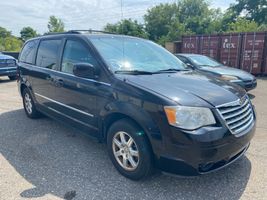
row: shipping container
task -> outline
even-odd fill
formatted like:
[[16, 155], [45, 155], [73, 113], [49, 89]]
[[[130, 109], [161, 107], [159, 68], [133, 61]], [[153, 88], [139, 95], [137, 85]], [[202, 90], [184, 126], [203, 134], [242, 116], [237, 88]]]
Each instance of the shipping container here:
[[185, 53], [198, 53], [199, 45], [199, 38], [196, 36], [186, 36], [182, 38], [182, 52]]
[[182, 45], [181, 47], [182, 43], [181, 41], [176, 41], [174, 42], [166, 42], [165, 44], [165, 48], [169, 51], [174, 54], [177, 52], [181, 52], [182, 50], [181, 51]]
[[217, 60], [219, 59], [220, 41], [220, 36], [218, 35], [207, 35], [209, 36], [204, 35], [197, 38], [199, 38], [199, 48], [200, 48], [198, 53], [204, 55], [208, 56]]
[[244, 70], [257, 75], [261, 74], [263, 63], [264, 65], [264, 59], [267, 59], [264, 55], [265, 37], [265, 33], [258, 33], [254, 32], [256, 33], [245, 33], [243, 37], [242, 48], [241, 60], [240, 64], [240, 68]]
[[181, 50], [176, 48], [176, 53], [193, 53], [205, 55], [213, 58], [228, 66], [242, 69], [251, 73], [255, 75], [260, 75], [262, 74], [267, 75], [267, 32], [257, 32], [253, 33], [233, 33], [221, 34], [207, 35], [185, 36], [182, 37], [181, 46], [182, 46]]
[[224, 34], [223, 36], [222, 34], [220, 40], [221, 44], [219, 61], [225, 65], [228, 66], [236, 68], [239, 68], [240, 54], [241, 52], [242, 38], [241, 34]]
[[[265, 48], [265, 55], [264, 53], [265, 57], [264, 62], [262, 70], [262, 74], [265, 75], [267, 75], [267, 45]], [[264, 40], [267, 41], [267, 38]], [[266, 41], [265, 43], [267, 43]]]

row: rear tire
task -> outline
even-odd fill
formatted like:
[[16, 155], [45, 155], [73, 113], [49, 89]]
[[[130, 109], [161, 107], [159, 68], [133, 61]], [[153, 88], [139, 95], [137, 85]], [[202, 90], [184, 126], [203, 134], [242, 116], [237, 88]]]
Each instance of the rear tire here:
[[144, 178], [148, 176], [152, 173], [153, 169], [152, 162], [152, 156], [151, 149], [145, 134], [142, 129], [138, 126], [132, 121], [127, 119], [122, 119], [112, 124], [108, 131], [107, 139], [107, 143], [108, 153], [111, 160], [116, 169], [124, 176], [130, 179], [135, 180], [139, 180]]
[[28, 88], [25, 88], [23, 91], [22, 97], [23, 99], [23, 104], [25, 112], [28, 117], [33, 119], [38, 118], [41, 116], [41, 113], [37, 110], [30, 92]]
[[10, 80], [16, 80], [16, 76], [8, 76]]

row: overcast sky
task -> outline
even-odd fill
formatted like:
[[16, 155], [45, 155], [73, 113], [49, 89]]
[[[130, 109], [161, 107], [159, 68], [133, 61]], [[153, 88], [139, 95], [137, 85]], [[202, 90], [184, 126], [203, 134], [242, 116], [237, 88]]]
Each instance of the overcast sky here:
[[[18, 36], [21, 29], [26, 26], [30, 26], [37, 30], [38, 33], [43, 33], [47, 31], [47, 24], [49, 16], [54, 15], [60, 18], [64, 21], [66, 29], [102, 29], [106, 23], [113, 23], [118, 21], [122, 18], [121, 11], [121, 0], [1, 0], [0, 5], [0, 26], [4, 27], [12, 31], [12, 33]], [[177, 2], [174, 0], [123, 0], [123, 17], [135, 19], [141, 21], [142, 17], [146, 10], [160, 3]], [[210, 0], [212, 7], [225, 9], [235, 0]]]

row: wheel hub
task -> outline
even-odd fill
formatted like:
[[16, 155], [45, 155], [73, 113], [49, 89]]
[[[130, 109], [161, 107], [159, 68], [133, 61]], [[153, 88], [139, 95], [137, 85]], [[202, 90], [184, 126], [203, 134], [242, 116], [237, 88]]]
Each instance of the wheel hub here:
[[29, 94], [27, 93], [26, 93], [24, 98], [25, 100], [25, 106], [26, 110], [30, 115], [32, 112], [32, 102]]
[[136, 144], [134, 140], [130, 135], [125, 132], [119, 132], [114, 135], [112, 147], [113, 147], [113, 153], [118, 163], [125, 169], [129, 171], [136, 169], [139, 163], [139, 152]]

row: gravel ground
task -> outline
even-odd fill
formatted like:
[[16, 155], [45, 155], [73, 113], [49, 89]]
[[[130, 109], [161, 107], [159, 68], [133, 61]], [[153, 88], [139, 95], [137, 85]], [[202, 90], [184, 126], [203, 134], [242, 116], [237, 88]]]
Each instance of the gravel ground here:
[[19, 199], [66, 199], [70, 200], [99, 199], [180, 199], [267, 199], [267, 123], [267, 79], [258, 79], [258, 88], [251, 92], [251, 96], [256, 107], [258, 117], [256, 134], [246, 155], [225, 169], [203, 176], [190, 178], [169, 176], [159, 173], [144, 181], [134, 182], [121, 176], [112, 165], [107, 155], [105, 146], [73, 129], [68, 128], [61, 124], [48, 118], [33, 120], [27, 118], [22, 108], [22, 103], [17, 91], [16, 82], [11, 82], [1, 77], [0, 82], [0, 186], [0, 200]]

